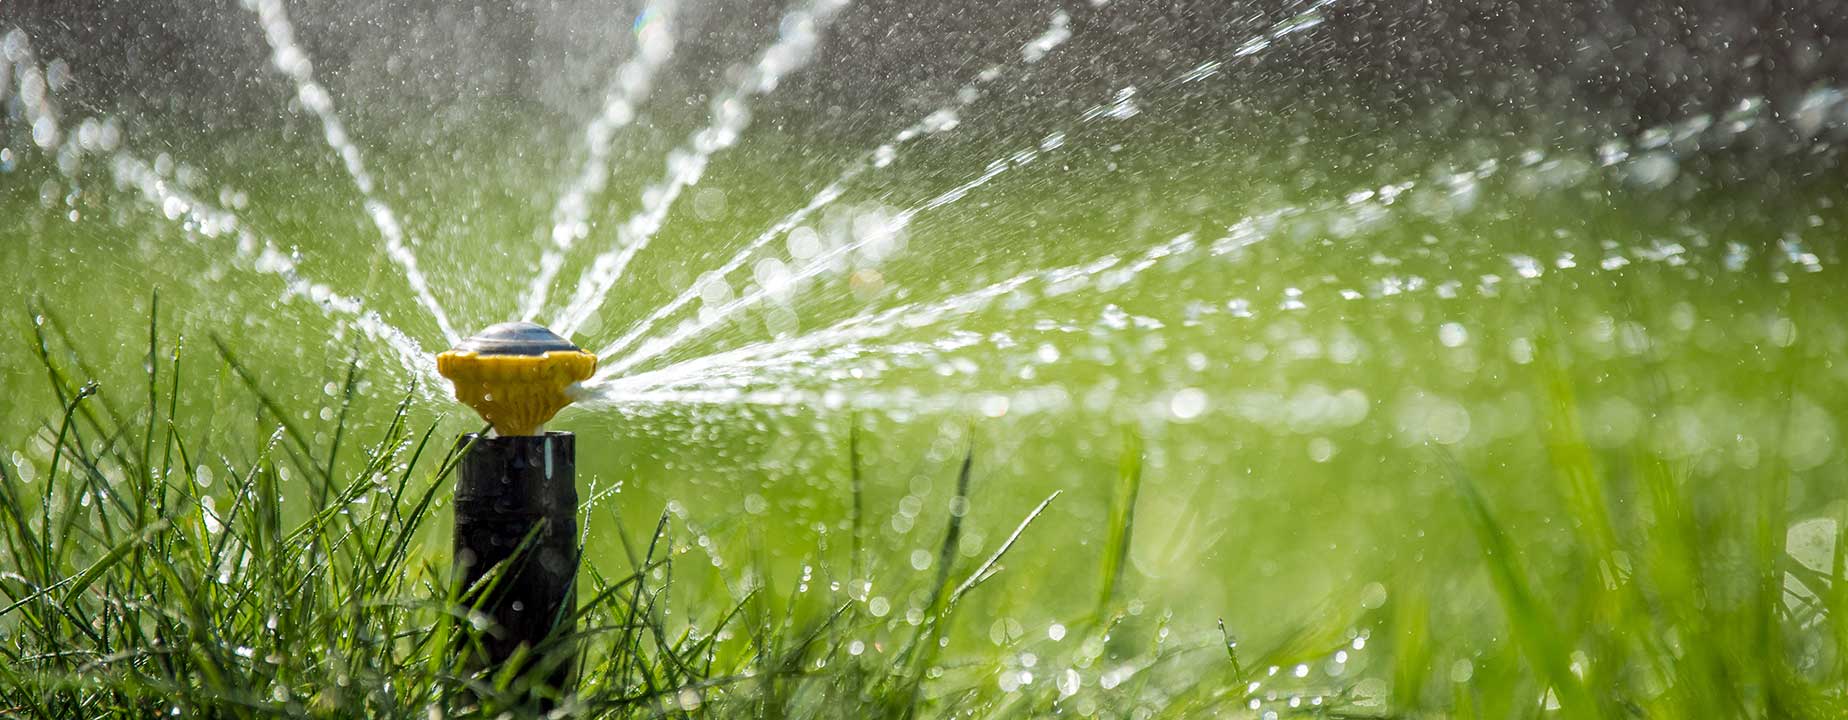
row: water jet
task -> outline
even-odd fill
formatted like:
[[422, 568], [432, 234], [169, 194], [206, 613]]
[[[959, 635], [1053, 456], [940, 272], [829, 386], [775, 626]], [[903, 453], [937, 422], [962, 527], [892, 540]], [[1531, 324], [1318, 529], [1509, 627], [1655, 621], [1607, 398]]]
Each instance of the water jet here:
[[493, 325], [437, 357], [438, 371], [453, 382], [457, 399], [471, 407], [492, 426], [493, 433], [466, 433], [456, 441], [461, 457], [455, 499], [454, 559], [461, 605], [479, 610], [493, 622], [476, 645], [460, 649], [466, 664], [497, 670], [510, 662], [525, 664], [519, 669], [557, 693], [569, 689], [573, 652], [567, 644], [545, 642], [570, 632], [575, 605], [575, 580], [581, 552], [576, 537], [575, 435], [544, 430], [543, 424], [570, 402], [569, 387], [590, 377], [598, 359], [541, 326], [524, 321]]

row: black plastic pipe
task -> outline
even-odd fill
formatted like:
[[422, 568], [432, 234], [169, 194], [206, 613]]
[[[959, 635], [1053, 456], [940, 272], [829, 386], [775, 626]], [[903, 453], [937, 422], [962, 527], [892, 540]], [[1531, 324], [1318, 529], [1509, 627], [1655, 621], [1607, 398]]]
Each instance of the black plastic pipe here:
[[562, 696], [574, 683], [575, 650], [566, 639], [574, 629], [575, 583], [580, 557], [576, 518], [578, 502], [575, 480], [575, 435], [550, 431], [536, 436], [485, 437], [470, 433], [459, 438], [458, 447], [464, 451], [455, 498], [454, 560], [461, 589], [461, 605], [484, 613], [493, 623], [462, 650], [466, 664], [499, 668], [522, 655], [522, 672]]

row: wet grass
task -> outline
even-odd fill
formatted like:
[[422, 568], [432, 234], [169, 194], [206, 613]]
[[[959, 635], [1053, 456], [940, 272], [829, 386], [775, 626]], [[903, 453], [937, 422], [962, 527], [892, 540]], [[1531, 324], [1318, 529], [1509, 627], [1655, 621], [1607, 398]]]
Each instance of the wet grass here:
[[[1485, 487], [1482, 465], [1434, 448], [1425, 467], [1451, 488], [1440, 499], [1474, 560], [1456, 568], [1407, 559], [1394, 565], [1391, 590], [1355, 611], [1331, 606], [1296, 627], [1262, 629], [1262, 648], [1237, 642], [1237, 627], [1173, 634], [1167, 613], [1146, 613], [1127, 575], [1147, 454], [1139, 431], [1125, 431], [1089, 578], [1009, 577], [1022, 538], [1075, 527], [1040, 523], [1061, 493], [1010, 510], [1016, 521], [984, 530], [1005, 538], [978, 558], [960, 552], [980, 495], [973, 447], [960, 453], [931, 572], [916, 576], [919, 617], [897, 623], [861, 588], [829, 578], [864, 578], [883, 546], [867, 536], [862, 423], [847, 425], [850, 550], [842, 574], [829, 565], [830, 548], [816, 546], [797, 586], [780, 585], [767, 565], [722, 596], [677, 597], [685, 524], [669, 511], [639, 534], [591, 492], [583, 513], [609, 513], [628, 562], [624, 573], [584, 567], [572, 629], [503, 668], [474, 669], [459, 649], [496, 630], [477, 604], [500, 576], [497, 568], [471, 588], [455, 587], [448, 565], [444, 505], [457, 457], [433, 428], [413, 428], [407, 394], [381, 431], [361, 438], [348, 431], [365, 365], [355, 360], [333, 382], [336, 411], [311, 424], [218, 337], [205, 344], [162, 335], [158, 296], [146, 328], [144, 379], [97, 378], [53, 308], [31, 307], [21, 341], [33, 349], [56, 407], [38, 409], [52, 453], [28, 477], [0, 462], [0, 602], [0, 713], [37, 717], [266, 716], [588, 716], [924, 717], [1299, 715], [1309, 717], [1837, 717], [1847, 712], [1848, 662], [1839, 610], [1848, 606], [1840, 521], [1828, 571], [1798, 563], [1786, 549], [1788, 467], [1770, 460], [1753, 483], [1712, 484], [1656, 450], [1646, 437], [1614, 452], [1593, 448], [1582, 425], [1580, 390], [1541, 343], [1543, 494], [1564, 506], [1567, 528], [1535, 528]], [[971, 597], [1010, 581], [1047, 593], [1094, 592], [1094, 608], [1043, 640], [1011, 632], [990, 651], [943, 653], [952, 633]], [[181, 397], [211, 375], [233, 381], [225, 411], [247, 413], [248, 434], [200, 434]], [[1483, 577], [1494, 605], [1479, 627], [1449, 627], [1437, 610], [1456, 578]], [[563, 657], [574, 663], [578, 692], [554, 698], [532, 683]], [[1788, 383], [1816, 359], [1792, 351], [1781, 364]], [[1655, 364], [1640, 362], [1635, 383], [1662, 388]]]
[[[507, 717], [502, 713], [600, 716], [912, 717], [963, 714], [1035, 716], [1067, 710], [1076, 684], [1044, 681], [1021, 693], [993, 682], [1004, 656], [976, 665], [942, 660], [942, 638], [968, 597], [1006, 576], [1009, 555], [1059, 494], [1026, 509], [1004, 541], [978, 562], [961, 562], [957, 551], [971, 493], [973, 453], [962, 460], [924, 617], [894, 654], [871, 652], [848, 639], [857, 628], [883, 622], [851, 588], [826, 595], [760, 584], [703, 608], [684, 626], [668, 621], [669, 596], [675, 592], [674, 524], [666, 512], [645, 536], [622, 531], [631, 571], [613, 577], [586, 566], [569, 631], [500, 668], [472, 669], [465, 648], [496, 629], [478, 605], [505, 568], [494, 568], [471, 588], [456, 587], [442, 545], [441, 511], [458, 457], [431, 431], [409, 426], [410, 395], [397, 405], [383, 433], [349, 438], [346, 419], [361, 368], [356, 362], [340, 383], [341, 411], [326, 432], [305, 428], [219, 338], [208, 348], [161, 335], [157, 313], [149, 323], [146, 371], [137, 406], [116, 402], [60, 337], [63, 324], [52, 310], [34, 306], [28, 333], [59, 406], [42, 429], [54, 439], [50, 462], [31, 479], [0, 463], [1, 556], [10, 570], [0, 575], [0, 714], [37, 717], [296, 716]], [[1148, 652], [1110, 655], [1140, 671], [1115, 691], [1122, 704], [1183, 716], [1230, 702], [1222, 691], [1251, 681], [1252, 669], [1304, 659], [1301, 647], [1281, 646], [1239, 662], [1237, 650], [1158, 645]], [[1094, 665], [1126, 613], [1116, 596], [1133, 521], [1139, 451], [1133, 443], [1125, 453], [1113, 527], [1098, 560], [1102, 577], [1096, 614], [1074, 625], [1071, 658], [1047, 653], [1046, 668]], [[214, 366], [236, 378], [253, 411], [249, 438], [201, 437], [177, 411], [182, 394]], [[558, 698], [538, 683], [562, 657], [576, 664], [577, 692]], [[582, 510], [597, 512], [594, 494]]]
[[[792, 304], [806, 330], [854, 314], [966, 290], [1023, 271], [1134, 253], [1186, 231], [1208, 242], [1242, 218], [1298, 201], [1321, 208], [1232, 259], [1166, 264], [1124, 287], [1038, 296], [895, 335], [891, 341], [1012, 333], [1018, 352], [947, 353], [868, 382], [802, 377], [847, 392], [1004, 390], [1042, 342], [1065, 360], [1036, 367], [1038, 382], [1079, 392], [1118, 387], [1106, 412], [904, 419], [806, 409], [626, 408], [565, 416], [582, 437], [584, 556], [574, 634], [550, 642], [580, 649], [578, 694], [556, 700], [562, 713], [598, 716], [927, 717], [1836, 717], [1848, 712], [1848, 517], [1839, 418], [1848, 416], [1839, 287], [1840, 172], [1727, 173], [1686, 157], [1678, 184], [1640, 192], [1614, 170], [1535, 190], [1545, 163], [1469, 186], [1470, 202], [1451, 208], [1450, 170], [1519, 161], [1521, 146], [1466, 145], [1440, 173], [1439, 150], [1365, 135], [1346, 145], [1198, 131], [1179, 139], [1105, 128], [1061, 158], [1021, 169], [914, 229], [913, 252], [887, 261], [888, 294], [868, 299], [829, 285]], [[273, 280], [231, 262], [230, 238], [208, 237], [88, 175], [59, 186], [42, 166], [0, 186], [22, 242], [0, 248], [11, 284], [54, 296], [4, 318], [10, 352], [0, 358], [10, 453], [0, 464], [0, 717], [529, 715], [527, 671], [474, 672], [455, 649], [493, 631], [471, 605], [499, 576], [458, 589], [449, 570], [450, 405], [307, 302], [278, 302]], [[256, 135], [209, 163], [255, 194], [248, 217], [319, 277], [435, 343], [318, 143], [277, 164]], [[458, 317], [499, 317], [550, 198], [486, 197], [437, 152], [405, 184], [432, 180], [428, 197], [404, 197]], [[834, 175], [835, 166], [782, 156], [759, 142], [700, 186], [730, 198], [725, 216], [676, 211], [653, 267], [612, 300], [612, 322], [654, 308]], [[1001, 156], [990, 138], [919, 154], [852, 200], [900, 208], [930, 197]], [[1364, 224], [1349, 193], [1407, 179], [1422, 187]], [[779, 333], [750, 316], [687, 355]], [[1344, 390], [1360, 392], [1362, 414], [1346, 426], [1311, 417]], [[1207, 390], [1211, 410], [1188, 420], [1168, 411], [1179, 387]], [[1166, 322], [1164, 333], [1090, 323], [1108, 308]], [[1805, 241], [1827, 267], [1807, 275], [1783, 240]], [[1393, 297], [1340, 298], [1391, 281], [1423, 282]], [[1510, 253], [1546, 269], [1530, 283], [1515, 279]], [[1823, 534], [1826, 563], [1786, 545]], [[492, 185], [550, 182], [534, 167]], [[1227, 299], [1249, 300], [1255, 318], [1229, 318]], [[1308, 306], [1284, 312], [1278, 302], [1303, 287]], [[1728, 268], [1732, 242], [1750, 247], [1743, 267]], [[938, 360], [975, 368], [943, 377]], [[1191, 326], [1196, 305], [1220, 313]]]

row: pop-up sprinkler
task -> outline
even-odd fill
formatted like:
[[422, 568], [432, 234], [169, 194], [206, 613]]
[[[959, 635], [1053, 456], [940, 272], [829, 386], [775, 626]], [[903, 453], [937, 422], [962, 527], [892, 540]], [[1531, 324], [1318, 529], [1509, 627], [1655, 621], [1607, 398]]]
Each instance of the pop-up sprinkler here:
[[[455, 563], [464, 606], [475, 608], [493, 620], [477, 647], [463, 648], [471, 662], [498, 668], [517, 656], [525, 657], [522, 670], [539, 670], [537, 678], [561, 694], [570, 682], [571, 650], [546, 639], [566, 636], [576, 606], [574, 584], [580, 555], [576, 534], [575, 437], [569, 433], [544, 431], [542, 426], [571, 401], [569, 387], [592, 376], [598, 359], [543, 327], [522, 321], [491, 326], [437, 357], [438, 371], [454, 383], [457, 399], [473, 408], [493, 427], [493, 435], [469, 433], [457, 440], [463, 454], [455, 498]], [[480, 582], [499, 565], [498, 577]]]

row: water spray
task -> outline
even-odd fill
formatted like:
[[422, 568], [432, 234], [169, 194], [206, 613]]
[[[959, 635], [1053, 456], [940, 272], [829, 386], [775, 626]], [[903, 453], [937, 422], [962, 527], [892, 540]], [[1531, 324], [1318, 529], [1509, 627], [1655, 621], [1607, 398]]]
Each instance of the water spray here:
[[[454, 383], [456, 398], [473, 409], [493, 427], [493, 434], [469, 433], [458, 438], [458, 450], [463, 453], [455, 497], [454, 559], [463, 605], [477, 609], [493, 621], [477, 646], [463, 649], [467, 662], [497, 669], [510, 662], [521, 662], [556, 692], [567, 690], [574, 652], [560, 643], [546, 641], [568, 635], [575, 608], [575, 580], [580, 557], [577, 536], [577, 495], [575, 481], [575, 437], [570, 433], [544, 431], [544, 424], [573, 400], [568, 389], [593, 375], [598, 358], [543, 327], [526, 321], [491, 326], [437, 357], [437, 370]], [[481, 582], [492, 571], [499, 575]]]

